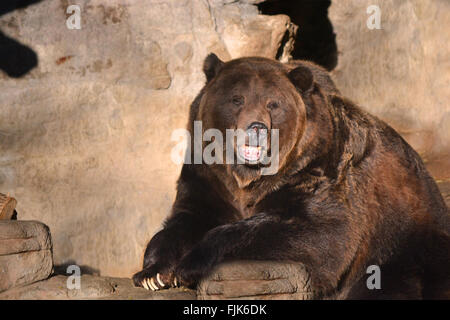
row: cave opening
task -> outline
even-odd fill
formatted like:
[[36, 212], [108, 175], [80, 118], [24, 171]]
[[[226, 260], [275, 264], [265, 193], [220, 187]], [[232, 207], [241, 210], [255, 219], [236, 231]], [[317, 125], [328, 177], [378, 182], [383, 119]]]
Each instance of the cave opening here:
[[[338, 57], [337, 50], [336, 37], [331, 22], [328, 17], [328, 9], [331, 4], [331, 0], [268, 0], [258, 5], [259, 10], [262, 14], [269, 15], [284, 14], [290, 17], [291, 21], [299, 27], [297, 33], [291, 55], [293, 59], [310, 60], [320, 65], [330, 71], [336, 67]], [[282, 53], [278, 52], [277, 58]]]

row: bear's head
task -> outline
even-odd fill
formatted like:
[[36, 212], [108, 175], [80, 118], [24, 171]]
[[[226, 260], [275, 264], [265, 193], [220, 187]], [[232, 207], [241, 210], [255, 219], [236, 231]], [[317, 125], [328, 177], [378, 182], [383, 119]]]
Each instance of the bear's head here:
[[292, 69], [276, 61], [264, 58], [256, 57], [240, 58], [224, 63], [215, 54], [211, 54], [205, 59], [204, 68], [207, 82], [201, 94], [194, 120], [202, 122], [204, 132], [210, 129], [218, 130], [222, 133], [223, 137], [227, 137], [227, 130], [244, 133], [244, 139], [232, 139], [232, 143], [228, 140], [224, 143], [223, 158], [227, 158], [227, 149], [237, 160], [233, 163], [225, 161], [227, 170], [232, 174], [241, 188], [245, 187], [262, 176], [263, 169], [272, 166], [276, 156], [277, 164], [276, 172], [297, 159], [303, 151], [301, 146], [306, 131], [307, 110], [313, 99], [315, 85], [313, 72], [306, 66], [301, 65]]

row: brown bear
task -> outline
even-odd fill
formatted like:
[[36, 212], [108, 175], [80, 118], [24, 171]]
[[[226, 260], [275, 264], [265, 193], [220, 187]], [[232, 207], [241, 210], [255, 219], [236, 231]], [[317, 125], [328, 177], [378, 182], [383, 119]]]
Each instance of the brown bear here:
[[[303, 264], [309, 273], [316, 298], [339, 299], [385, 299], [450, 298], [450, 221], [447, 207], [435, 183], [428, 173], [418, 154], [387, 124], [364, 111], [349, 100], [341, 96], [328, 73], [312, 63], [299, 61], [288, 66], [266, 58], [252, 57], [223, 62], [211, 53], [205, 60], [204, 67], [207, 82], [191, 106], [188, 129], [193, 132], [194, 121], [202, 121], [203, 131], [214, 128], [225, 134], [226, 129], [240, 129], [270, 138], [274, 129], [278, 130], [278, 150], [271, 150], [267, 143], [263, 152], [260, 145], [248, 145], [248, 140], [228, 150], [244, 159], [244, 163], [184, 164], [178, 182], [176, 200], [162, 230], [151, 239], [145, 252], [143, 270], [133, 276], [134, 284], [155, 290], [178, 285], [193, 287], [219, 263], [226, 259], [287, 260]], [[378, 266], [381, 273], [381, 288], [367, 288], [367, 269], [373, 265]], [[262, 162], [264, 152], [278, 155], [277, 172], [263, 175], [262, 170], [270, 164]]]

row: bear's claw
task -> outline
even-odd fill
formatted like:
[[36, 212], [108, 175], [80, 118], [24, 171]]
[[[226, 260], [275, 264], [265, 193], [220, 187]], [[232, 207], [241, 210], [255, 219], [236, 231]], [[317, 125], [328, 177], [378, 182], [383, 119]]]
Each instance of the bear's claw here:
[[157, 272], [151, 268], [147, 268], [137, 273], [133, 277], [133, 281], [136, 286], [145, 288], [146, 290], [157, 291], [162, 289], [179, 287], [181, 283], [177, 278], [174, 273], [170, 271], [162, 272]]
[[[142, 287], [146, 289], [147, 290], [157, 291], [164, 288], [168, 287], [162, 280], [160, 275], [158, 272], [156, 276], [156, 280], [155, 282], [155, 277], [147, 278], [146, 278], [140, 283]], [[174, 277], [171, 285], [169, 286], [174, 288], [178, 287], [178, 282], [176, 277]]]
[[156, 277], [157, 281], [161, 287], [165, 287], [165, 285], [163, 281], [162, 281], [159, 273], [158, 272]]
[[159, 290], [158, 286], [155, 283], [153, 278], [146, 278], [141, 282], [142, 288], [143, 286], [146, 290], [150, 290], [154, 291]]
[[152, 288], [152, 290], [155, 290], [153, 291], [159, 290], [159, 287], [155, 284], [153, 276], [150, 280], [150, 284]]

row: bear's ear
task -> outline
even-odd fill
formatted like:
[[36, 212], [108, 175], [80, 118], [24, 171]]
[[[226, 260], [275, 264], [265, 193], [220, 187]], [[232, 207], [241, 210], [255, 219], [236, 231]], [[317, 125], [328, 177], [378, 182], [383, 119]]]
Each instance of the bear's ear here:
[[203, 70], [206, 76], [208, 82], [214, 78], [217, 75], [224, 63], [224, 62], [219, 59], [214, 53], [210, 53], [206, 58], [203, 65]]
[[312, 73], [311, 70], [303, 66], [299, 66], [289, 72], [288, 76], [291, 81], [301, 93], [305, 93], [306, 92], [311, 88], [313, 87], [314, 78]]

